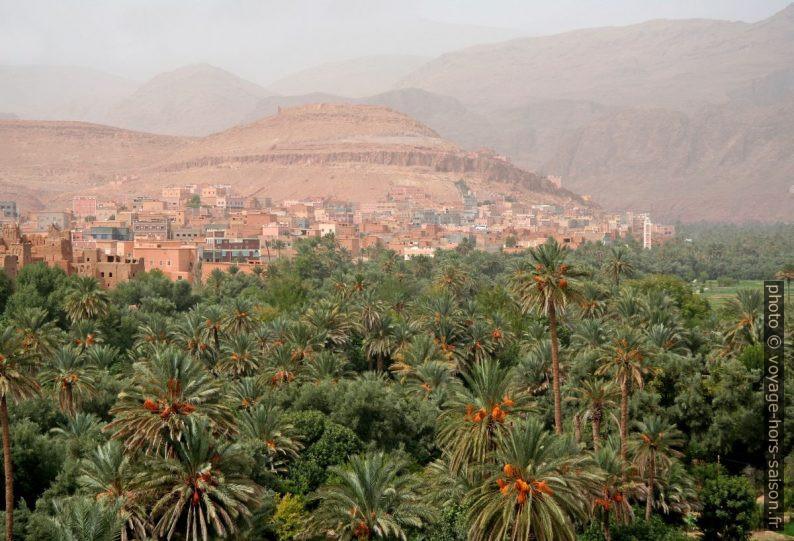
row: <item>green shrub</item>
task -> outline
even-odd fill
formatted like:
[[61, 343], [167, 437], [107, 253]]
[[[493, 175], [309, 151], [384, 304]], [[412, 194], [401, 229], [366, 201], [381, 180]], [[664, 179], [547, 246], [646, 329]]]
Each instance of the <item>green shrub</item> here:
[[702, 531], [705, 539], [720, 539], [726, 541], [742, 541], [748, 539], [758, 521], [758, 509], [752, 489], [747, 479], [740, 477], [721, 475], [713, 479], [706, 480], [701, 491], [702, 510], [698, 521], [698, 525]]

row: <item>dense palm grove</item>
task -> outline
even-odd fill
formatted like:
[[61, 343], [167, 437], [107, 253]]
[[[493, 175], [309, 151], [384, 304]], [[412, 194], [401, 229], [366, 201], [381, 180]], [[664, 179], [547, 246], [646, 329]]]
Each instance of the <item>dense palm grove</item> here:
[[[685, 281], [664, 268], [670, 258], [628, 246], [589, 245], [573, 253], [552, 243], [517, 256], [476, 252], [466, 242], [457, 250], [405, 262], [389, 251], [371, 251], [367, 262], [353, 261], [328, 238], [299, 243], [297, 256], [256, 274], [214, 272], [203, 286], [172, 282], [153, 272], [108, 292], [94, 282], [39, 265], [26, 266], [13, 283], [0, 276], [0, 302], [4, 311], [0, 336], [0, 402], [5, 472], [6, 538], [37, 540], [230, 539], [561, 540], [684, 539], [686, 530], [701, 530], [707, 539], [745, 539], [758, 524], [762, 450], [762, 292], [744, 289], [721, 307], [712, 307]], [[790, 399], [786, 447], [791, 454], [794, 414]], [[707, 267], [706, 274], [730, 274]]]

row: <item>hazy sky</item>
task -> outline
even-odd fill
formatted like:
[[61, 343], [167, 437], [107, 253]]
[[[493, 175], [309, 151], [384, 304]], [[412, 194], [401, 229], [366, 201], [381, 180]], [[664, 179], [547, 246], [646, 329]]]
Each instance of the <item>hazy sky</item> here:
[[755, 22], [783, 9], [792, 0], [513, 0], [106, 0], [0, 0], [0, 64], [25, 65], [76, 65], [96, 68], [141, 81], [159, 72], [192, 63], [208, 62], [265, 85], [279, 77], [317, 64], [375, 54], [409, 54], [433, 56], [465, 46], [529, 35], [547, 34], [584, 27], [628, 24], [654, 18], [711, 18]]

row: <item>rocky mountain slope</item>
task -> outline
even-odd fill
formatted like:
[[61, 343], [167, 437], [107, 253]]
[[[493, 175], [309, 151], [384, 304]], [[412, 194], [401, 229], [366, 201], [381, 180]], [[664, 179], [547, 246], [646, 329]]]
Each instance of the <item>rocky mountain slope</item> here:
[[0, 121], [0, 185], [10, 192], [24, 195], [28, 204], [49, 207], [66, 204], [75, 193], [94, 193], [104, 196], [157, 193], [164, 185], [213, 182], [233, 184], [241, 194], [268, 196], [276, 199], [312, 196], [328, 196], [354, 201], [380, 201], [396, 186], [419, 186], [436, 202], [459, 202], [455, 181], [463, 179], [484, 198], [502, 194], [537, 202], [582, 202], [576, 194], [555, 188], [546, 179], [520, 169], [492, 153], [465, 151], [438, 136], [432, 129], [407, 116], [379, 106], [338, 104], [287, 108], [265, 119], [203, 138], [189, 138], [154, 135], [89, 124], [12, 121]]
[[301, 71], [278, 80], [267, 87], [275, 93], [282, 95], [300, 95], [312, 93], [324, 93], [358, 98], [388, 91], [400, 80], [432, 58], [414, 55], [376, 55], [337, 62], [328, 63]]
[[65, 66], [0, 66], [0, 113], [29, 119], [103, 121], [106, 117], [108, 110], [135, 89], [135, 83], [126, 79], [88, 68]]
[[258, 102], [269, 94], [265, 89], [219, 68], [204, 64], [182, 67], [172, 72], [160, 74], [137, 89], [133, 94], [116, 105], [108, 114], [107, 124], [147, 132], [198, 136], [220, 131], [245, 121]]
[[[488, 120], [490, 128], [455, 133], [452, 140], [471, 145], [475, 141], [511, 156], [519, 165], [542, 173], [562, 176], [564, 185], [580, 193], [588, 193], [610, 208], [652, 210], [657, 217], [669, 220], [791, 220], [794, 215], [794, 196], [790, 192], [793, 174], [786, 150], [794, 139], [794, 124], [790, 123], [787, 103], [794, 98], [794, 4], [769, 18], [753, 24], [722, 21], [654, 21], [626, 27], [593, 29], [475, 47], [442, 56], [418, 69], [399, 84], [404, 87], [419, 87], [431, 93], [453, 96], [470, 112]], [[763, 212], [758, 205], [760, 197], [772, 198], [775, 202]]]

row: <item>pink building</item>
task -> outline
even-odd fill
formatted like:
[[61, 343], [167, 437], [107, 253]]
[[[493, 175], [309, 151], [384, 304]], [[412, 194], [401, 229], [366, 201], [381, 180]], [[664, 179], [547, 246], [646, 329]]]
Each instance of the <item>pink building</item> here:
[[84, 218], [90, 216], [96, 216], [97, 210], [97, 198], [94, 196], [74, 196], [72, 203], [72, 211], [75, 216], [79, 218]]

